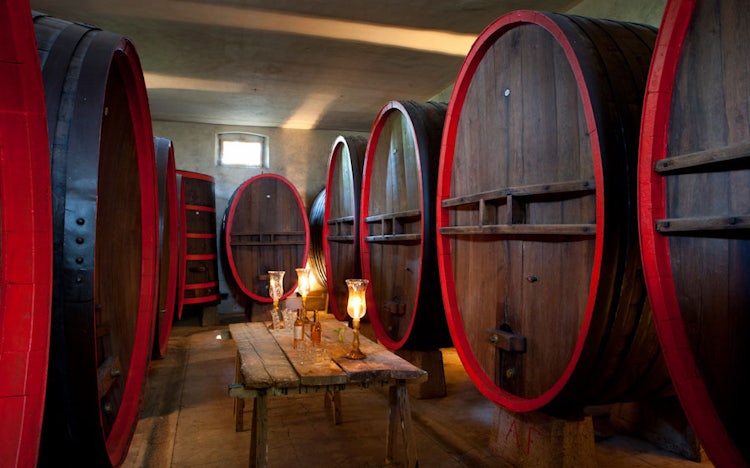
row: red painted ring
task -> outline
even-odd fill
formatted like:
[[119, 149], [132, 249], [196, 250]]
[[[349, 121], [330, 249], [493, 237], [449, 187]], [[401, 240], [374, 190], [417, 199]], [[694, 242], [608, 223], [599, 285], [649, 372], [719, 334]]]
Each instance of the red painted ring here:
[[52, 244], [50, 167], [43, 84], [28, 1], [0, 2], [0, 353], [0, 407], [3, 414], [3, 435], [0, 439], [0, 459], [9, 466], [35, 466], [37, 462], [42, 426], [47, 378], [52, 287]]

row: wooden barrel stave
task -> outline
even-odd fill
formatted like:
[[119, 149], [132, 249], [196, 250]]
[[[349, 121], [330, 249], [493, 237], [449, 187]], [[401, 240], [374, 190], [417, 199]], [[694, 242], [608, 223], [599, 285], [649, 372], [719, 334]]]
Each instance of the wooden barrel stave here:
[[440, 103], [418, 103], [410, 101], [392, 101], [384, 106], [376, 119], [368, 143], [364, 167], [360, 207], [360, 243], [362, 276], [371, 281], [367, 293], [368, 311], [377, 339], [388, 348], [420, 350], [450, 346], [450, 339], [439, 289], [439, 277], [435, 259], [434, 204], [440, 141], [446, 106]]
[[153, 138], [145, 86], [137, 54], [131, 42], [121, 36], [96, 29], [34, 14], [35, 29], [42, 67], [48, 113], [48, 129], [51, 139], [54, 256], [55, 260], [50, 366], [40, 464], [57, 464], [65, 460], [105, 466], [122, 462], [134, 430], [151, 350], [156, 275], [158, 222]]
[[309, 261], [313, 275], [315, 276], [317, 282], [323, 286], [323, 288], [327, 288], [327, 276], [323, 246], [323, 234], [324, 212], [326, 201], [326, 190], [324, 187], [316, 196], [311, 205], [308, 215], [308, 219], [310, 227], [310, 238]]
[[336, 138], [332, 146], [328, 164], [327, 181], [326, 185], [327, 195], [325, 206], [323, 234], [323, 246], [328, 279], [329, 309], [338, 320], [347, 320], [346, 304], [348, 299], [348, 290], [344, 280], [361, 277], [361, 268], [359, 238], [359, 218], [363, 168], [367, 143], [367, 137], [341, 135]]
[[[473, 380], [486, 396], [513, 411], [529, 411], [548, 406], [574, 406], [670, 391], [653, 331], [640, 268], [634, 209], [635, 170], [640, 104], [655, 33], [644, 26], [519, 10], [498, 19], [480, 36], [462, 67], [446, 118], [438, 200], [439, 266], [451, 332], [458, 351]], [[527, 340], [525, 353], [496, 347], [490, 339], [508, 337]]]
[[661, 54], [656, 55], [650, 72], [648, 89], [644, 104], [639, 171], [639, 209], [644, 268], [649, 296], [654, 306], [655, 323], [678, 396], [703, 448], [717, 466], [750, 466], [750, 450], [744, 424], [750, 414], [750, 404], [746, 396], [750, 388], [750, 377], [746, 371], [750, 351], [745, 331], [750, 309], [750, 245], [747, 214], [750, 210], [750, 132], [747, 127], [749, 98], [746, 91], [750, 78], [747, 65], [750, 15], [744, 2], [730, 0], [668, 1], [657, 42]]

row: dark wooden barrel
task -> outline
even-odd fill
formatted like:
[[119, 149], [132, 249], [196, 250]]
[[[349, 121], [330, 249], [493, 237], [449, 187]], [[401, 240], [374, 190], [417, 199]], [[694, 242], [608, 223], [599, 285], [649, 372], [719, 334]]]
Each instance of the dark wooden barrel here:
[[348, 290], [345, 279], [361, 278], [361, 265], [359, 241], [359, 216], [363, 168], [367, 144], [367, 136], [342, 135], [337, 137], [333, 143], [328, 163], [326, 187], [327, 197], [325, 201], [322, 239], [325, 265], [328, 276], [329, 311], [340, 321], [348, 318], [346, 307], [348, 296]]
[[49, 333], [52, 293], [52, 221], [49, 150], [46, 123], [43, 85], [28, 1], [0, 2], [0, 149], [0, 270], [0, 414], [0, 466], [18, 467], [35, 466], [38, 458], [48, 363]]
[[218, 271], [218, 249], [216, 227], [215, 180], [211, 175], [178, 169], [177, 173], [181, 175], [183, 212], [182, 237], [184, 241], [184, 281], [182, 287], [182, 305], [212, 305], [220, 302]]
[[307, 263], [310, 241], [310, 229], [306, 211], [298, 191], [287, 178], [274, 174], [261, 174], [246, 181], [237, 188], [229, 200], [222, 224], [222, 250], [227, 259], [225, 263], [227, 284], [240, 303], [246, 297], [261, 303], [273, 302], [269, 296], [267, 271], [282, 270], [286, 272], [284, 276], [284, 298], [290, 295], [296, 287], [296, 268], [303, 268]]
[[750, 54], [750, 11], [746, 2], [739, 0], [668, 1], [657, 41], [658, 54], [654, 55], [644, 106], [638, 180], [640, 227], [643, 263], [649, 297], [654, 310], [656, 327], [672, 379], [684, 410], [703, 448], [716, 466], [750, 466], [750, 440], [745, 426], [750, 418], [750, 342], [747, 329], [750, 324], [750, 125], [750, 105], [748, 61]]
[[428, 350], [451, 345], [440, 289], [435, 240], [435, 209], [437, 174], [440, 152], [440, 143], [446, 108], [444, 103], [420, 103], [409, 101], [391, 101], [385, 105], [377, 116], [370, 135], [365, 157], [360, 205], [360, 241], [362, 277], [371, 281], [367, 293], [367, 310], [376, 336], [383, 345], [391, 349]]
[[327, 275], [323, 247], [323, 237], [324, 214], [326, 199], [326, 190], [324, 187], [315, 197], [310, 207], [308, 215], [308, 220], [310, 227], [310, 237], [309, 264], [317, 282], [325, 288], [327, 287]]
[[159, 213], [159, 251], [158, 298], [155, 322], [153, 356], [159, 359], [165, 355], [176, 308], [176, 294], [178, 274], [178, 259], [179, 236], [177, 182], [173, 142], [169, 139], [155, 136], [154, 143], [155, 147]]
[[156, 291], [158, 232], [158, 213], [154, 145], [147, 95], [140, 62], [134, 45], [124, 37], [88, 25], [76, 24], [34, 13], [34, 24], [43, 77], [51, 148], [54, 258], [54, 273], [50, 359], [40, 465], [110, 466], [119, 464], [125, 456], [136, 424], [151, 353]]
[[178, 214], [177, 215], [177, 223], [178, 231], [176, 248], [178, 257], [177, 266], [177, 282], [175, 294], [175, 310], [174, 315], [181, 320], [184, 307], [184, 291], [186, 272], [186, 267], [187, 241], [185, 225], [186, 221], [186, 216], [184, 187], [182, 181], [182, 175], [176, 170], [176, 183]]
[[579, 408], [584, 405], [644, 398], [671, 392], [645, 292], [638, 245], [635, 190], [641, 104], [656, 35], [652, 27], [550, 13], [517, 11], [498, 18], [481, 33], [462, 65], [446, 117], [438, 190], [438, 245], [440, 273], [448, 320], [457, 352], [474, 383], [491, 401], [517, 412], [556, 407]]

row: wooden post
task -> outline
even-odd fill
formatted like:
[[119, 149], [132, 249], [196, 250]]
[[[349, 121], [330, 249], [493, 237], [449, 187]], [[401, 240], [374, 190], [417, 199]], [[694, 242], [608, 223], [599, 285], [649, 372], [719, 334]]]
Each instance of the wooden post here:
[[[244, 429], [244, 412], [245, 402], [243, 398], [235, 398], [234, 401], [235, 427], [235, 432], [242, 432]], [[243, 384], [243, 379], [241, 373], [241, 361], [238, 350], [236, 357], [235, 368], [235, 383], [239, 384]]]
[[268, 439], [267, 414], [267, 396], [265, 391], [259, 391], [257, 396], [254, 399], [250, 454], [250, 468], [267, 468]]
[[397, 355], [414, 365], [428, 372], [427, 380], [415, 383], [408, 383], [407, 387], [411, 395], [415, 398], [423, 399], [438, 398], [443, 397], [447, 395], [444, 368], [442, 353], [441, 349], [425, 350], [410, 350], [400, 349], [393, 352]]
[[342, 414], [341, 403], [341, 398], [340, 391], [336, 391], [326, 390], [324, 398], [324, 405], [325, 409], [331, 410], [332, 419], [335, 426], [341, 423]]
[[581, 467], [597, 467], [595, 452], [593, 423], [591, 416], [556, 417], [541, 412], [513, 413], [497, 405], [490, 440], [490, 449], [511, 466], [534, 466]]
[[412, 422], [408, 391], [406, 385], [406, 380], [399, 379], [389, 387], [389, 410], [386, 441], [386, 465], [393, 464], [396, 439], [396, 434], [400, 426], [402, 433], [406, 454], [406, 464], [407, 468], [416, 468], [417, 464], [417, 449]]

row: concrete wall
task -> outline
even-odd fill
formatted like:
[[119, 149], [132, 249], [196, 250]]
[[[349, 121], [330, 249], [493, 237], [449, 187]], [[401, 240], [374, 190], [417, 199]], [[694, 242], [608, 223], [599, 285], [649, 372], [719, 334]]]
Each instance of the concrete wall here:
[[[174, 148], [177, 169], [193, 171], [210, 175], [216, 178], [217, 235], [229, 199], [237, 187], [250, 178], [261, 173], [275, 173], [287, 178], [299, 192], [308, 211], [311, 204], [315, 197], [325, 186], [328, 160], [333, 142], [338, 135], [343, 134], [349, 135], [353, 132], [314, 131], [272, 128], [246, 127], [160, 121], [153, 121], [154, 135], [172, 140]], [[216, 166], [216, 133], [234, 131], [250, 132], [267, 136], [269, 147], [269, 167], [265, 169], [251, 169]], [[219, 313], [231, 313], [241, 311], [230, 295], [219, 306]], [[220, 284], [221, 292], [229, 292], [220, 266]]]
[[596, 18], [606, 18], [621, 21], [625, 21], [648, 24], [659, 27], [666, 4], [666, 0], [610, 0], [606, 1], [598, 0], [584, 0], [566, 13], [574, 14]]

